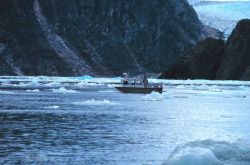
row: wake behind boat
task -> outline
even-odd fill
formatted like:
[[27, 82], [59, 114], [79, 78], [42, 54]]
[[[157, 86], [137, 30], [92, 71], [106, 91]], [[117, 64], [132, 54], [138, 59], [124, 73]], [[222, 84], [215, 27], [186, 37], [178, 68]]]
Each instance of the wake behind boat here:
[[135, 78], [129, 78], [125, 77], [122, 81], [122, 84], [118, 86], [115, 86], [115, 88], [122, 92], [127, 93], [146, 93], [157, 92], [162, 93], [163, 89], [163, 88], [162, 84], [149, 84], [145, 73], [144, 76], [143, 80]]

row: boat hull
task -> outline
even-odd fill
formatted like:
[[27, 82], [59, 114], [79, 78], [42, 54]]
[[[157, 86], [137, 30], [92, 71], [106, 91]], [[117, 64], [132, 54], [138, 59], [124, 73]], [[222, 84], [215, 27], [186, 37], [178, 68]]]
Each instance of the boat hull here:
[[140, 87], [132, 87], [116, 86], [115, 88], [124, 93], [146, 93], [157, 92], [162, 93], [163, 88], [161, 87], [154, 88], [150, 88], [146, 87], [148, 88]]

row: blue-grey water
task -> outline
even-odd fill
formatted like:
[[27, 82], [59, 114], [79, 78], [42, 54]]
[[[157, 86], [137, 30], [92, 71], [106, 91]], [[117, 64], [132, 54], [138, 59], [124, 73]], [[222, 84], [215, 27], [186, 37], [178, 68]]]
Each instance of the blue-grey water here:
[[[164, 84], [164, 94], [153, 93], [149, 94], [122, 94], [111, 85], [106, 83], [101, 85], [92, 84], [64, 85], [47, 86], [30, 84], [29, 86], [22, 83], [18, 85], [4, 83], [0, 84], [0, 164], [63, 164], [106, 165], [138, 165], [147, 164], [151, 165], [169, 164], [194, 164], [195, 158], [189, 148], [198, 149], [198, 153], [209, 150], [215, 158], [206, 153], [199, 158], [202, 165], [215, 160], [224, 164], [250, 164], [250, 87], [239, 84], [228, 85], [221, 83], [217, 85], [205, 84], [201, 85], [183, 84], [175, 84]], [[171, 157], [178, 161], [170, 161]]]

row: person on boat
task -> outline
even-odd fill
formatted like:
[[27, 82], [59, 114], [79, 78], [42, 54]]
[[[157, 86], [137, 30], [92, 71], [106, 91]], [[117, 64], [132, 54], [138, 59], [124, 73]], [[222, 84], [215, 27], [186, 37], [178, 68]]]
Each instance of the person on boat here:
[[148, 80], [146, 74], [147, 73], [144, 73], [143, 82], [145, 88], [147, 88], [148, 84]]
[[124, 79], [122, 83], [124, 85], [129, 85], [129, 81], [127, 80], [128, 76], [128, 73], [123, 73]]
[[123, 83], [123, 85], [129, 85], [129, 84], [128, 80], [124, 80]]

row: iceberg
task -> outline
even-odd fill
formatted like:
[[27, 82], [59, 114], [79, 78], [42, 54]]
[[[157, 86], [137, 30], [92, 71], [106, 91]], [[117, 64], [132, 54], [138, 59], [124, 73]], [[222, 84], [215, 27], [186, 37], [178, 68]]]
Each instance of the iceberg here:
[[163, 165], [244, 165], [249, 164], [250, 160], [250, 154], [249, 141], [246, 145], [246, 143], [240, 144], [243, 142], [239, 143], [232, 143], [224, 141], [204, 140], [200, 140], [202, 141], [196, 141], [177, 146], [176, 148], [170, 155], [166, 162], [163, 163]]
[[[39, 76], [41, 77], [24, 76], [20, 77], [16, 76], [0, 76], [0, 81], [1, 87], [12, 87], [16, 88], [19, 87], [40, 89], [41, 88], [53, 88], [68, 87], [73, 87], [82, 88], [88, 86], [104, 86], [112, 88], [114, 84], [122, 83], [119, 77], [117, 78], [98, 78], [88, 77], [81, 79], [81, 77], [55, 77]], [[233, 86], [250, 87], [250, 82], [248, 81], [223, 81], [217, 80], [213, 81], [209, 80], [174, 80], [154, 79], [150, 78], [148, 83], [161, 83], [165, 85], [172, 86], [180, 86], [177, 88], [185, 88], [187, 84], [188, 85], [204, 85], [200, 88], [204, 88], [208, 87], [206, 85], [229, 86]]]
[[169, 160], [165, 163], [162, 165], [223, 165], [223, 163], [219, 160], [216, 157], [211, 150], [205, 148], [197, 147], [188, 147], [181, 150], [179, 151], [169, 158]]

